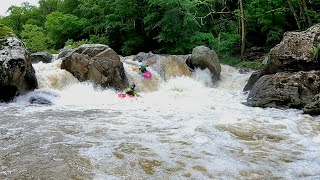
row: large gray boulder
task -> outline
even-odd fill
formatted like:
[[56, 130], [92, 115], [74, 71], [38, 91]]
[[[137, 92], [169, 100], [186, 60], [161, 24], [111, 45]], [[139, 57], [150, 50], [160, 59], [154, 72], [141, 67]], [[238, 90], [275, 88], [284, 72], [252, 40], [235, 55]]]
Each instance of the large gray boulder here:
[[320, 64], [319, 62], [320, 58], [319, 48], [320, 50], [320, 24], [317, 24], [302, 32], [287, 32], [280, 43], [270, 50], [266, 64], [263, 69], [252, 74], [247, 84], [244, 89], [244, 91], [250, 91], [246, 104], [250, 106], [282, 108], [294, 108], [303, 109], [305, 113], [316, 114], [318, 113], [317, 106], [319, 97], [313, 97], [320, 92], [319, 78]]
[[301, 71], [296, 73], [281, 72], [273, 75], [266, 75], [261, 77], [254, 85], [249, 94], [246, 104], [252, 106], [264, 107], [283, 108], [295, 108], [302, 109], [306, 104], [310, 103], [313, 97], [320, 92], [320, 71], [311, 71], [307, 72], [305, 71]]
[[67, 56], [63, 58], [61, 68], [65, 69], [75, 76], [79, 81], [91, 81], [98, 85], [104, 87], [121, 88], [125, 88], [127, 81], [123, 65], [118, 54], [112, 49], [109, 46], [100, 44], [86, 44], [82, 45], [72, 52]]
[[320, 56], [319, 50], [320, 48], [320, 24], [313, 26], [306, 30], [301, 32], [286, 32], [281, 42], [273, 48], [271, 49], [267, 58], [266, 64], [264, 68], [258, 72], [253, 73], [244, 89], [244, 91], [250, 90], [253, 87], [252, 84], [256, 83], [258, 79], [264, 75], [270, 74], [274, 74], [278, 72], [296, 72], [301, 71], [320, 70], [320, 62], [319, 64]]
[[25, 46], [20, 40], [15, 37], [8, 37], [0, 40], [0, 97], [0, 101], [11, 101], [16, 95], [21, 94], [34, 89], [38, 87], [37, 79], [36, 78], [34, 69], [32, 66], [30, 58], [28, 57], [28, 53]]
[[320, 24], [313, 26], [306, 30], [301, 32], [286, 32], [281, 42], [273, 48], [270, 51], [267, 64], [266, 69], [267, 74], [272, 74], [285, 71], [291, 72], [304, 71], [316, 70], [320, 70], [320, 62], [319, 64], [320, 56], [319, 50], [320, 48]]
[[193, 49], [191, 57], [191, 63], [194, 67], [203, 69], [208, 68], [212, 74], [212, 79], [214, 82], [220, 79], [221, 67], [217, 54], [212, 50], [210, 50], [210, 48], [203, 46], [198, 46]]

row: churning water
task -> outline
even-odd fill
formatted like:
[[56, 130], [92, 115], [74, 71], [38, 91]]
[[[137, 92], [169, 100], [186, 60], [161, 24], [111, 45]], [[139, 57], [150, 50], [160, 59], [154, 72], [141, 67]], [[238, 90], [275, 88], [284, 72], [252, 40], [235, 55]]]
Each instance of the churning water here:
[[[0, 104], [0, 179], [150, 179], [320, 179], [320, 118], [302, 114], [300, 110], [282, 110], [269, 108], [265, 109], [249, 107], [242, 104], [246, 97], [242, 90], [250, 74], [240, 74], [237, 69], [227, 66], [222, 66], [221, 81], [215, 84], [210, 81], [210, 71], [197, 69], [191, 76], [174, 77], [165, 81], [153, 70], [153, 80], [142, 79], [136, 72], [132, 71], [129, 64], [124, 65], [129, 81], [135, 81], [141, 98], [119, 99], [115, 90], [95, 87], [90, 82], [80, 83], [69, 73], [59, 68], [61, 62], [58, 60], [50, 64], [34, 64], [39, 82], [40, 89], [23, 96], [18, 97], [14, 103]], [[53, 102], [52, 106], [29, 105], [28, 99], [34, 95], [45, 97]]]

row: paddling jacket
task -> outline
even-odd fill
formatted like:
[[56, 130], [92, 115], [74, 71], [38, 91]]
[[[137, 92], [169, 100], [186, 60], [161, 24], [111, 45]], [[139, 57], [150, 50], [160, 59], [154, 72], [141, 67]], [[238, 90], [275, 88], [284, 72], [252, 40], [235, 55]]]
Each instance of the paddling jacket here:
[[131, 88], [127, 88], [125, 91], [126, 94], [134, 96], [138, 96], [139, 95], [135, 92], [137, 91], [132, 90]]
[[149, 66], [147, 65], [141, 65], [139, 68], [139, 71], [140, 69], [141, 73], [145, 73], [147, 70], [145, 69]]

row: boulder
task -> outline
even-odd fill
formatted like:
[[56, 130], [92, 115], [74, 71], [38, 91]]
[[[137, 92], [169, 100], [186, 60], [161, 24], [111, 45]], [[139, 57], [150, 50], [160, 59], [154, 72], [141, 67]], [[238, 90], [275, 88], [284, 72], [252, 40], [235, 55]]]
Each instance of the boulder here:
[[320, 62], [319, 64], [320, 56], [319, 50], [320, 48], [320, 24], [313, 26], [306, 30], [301, 32], [289, 32], [285, 33], [283, 38], [281, 42], [273, 48], [271, 49], [268, 58], [268, 62], [266, 68], [267, 74], [272, 74], [285, 71], [291, 72], [304, 71], [316, 70], [320, 70]]
[[66, 47], [62, 48], [64, 49], [59, 50], [58, 55], [57, 59], [58, 57], [58, 59], [67, 57], [68, 56], [76, 49], [72, 49], [72, 48], [68, 46]]
[[91, 81], [100, 86], [105, 87], [119, 88], [121, 89], [126, 87], [127, 80], [125, 74], [124, 68], [119, 56], [116, 52], [107, 45], [97, 44], [84, 44], [79, 47], [70, 54], [63, 59], [61, 66], [62, 69], [65, 69], [75, 76], [79, 81]]
[[314, 115], [320, 115], [320, 94], [315, 95], [312, 99], [311, 102], [306, 105], [303, 109], [303, 112], [307, 114]]
[[152, 69], [154, 70], [165, 80], [175, 77], [184, 76], [191, 76], [191, 71], [186, 62], [190, 55], [161, 55], [157, 54], [140, 52], [134, 57], [133, 58], [134, 61], [137, 61], [142, 63], [147, 64], [151, 62], [156, 63], [152, 65]]
[[308, 71], [310, 72], [303, 71], [294, 73], [282, 72], [271, 75], [264, 75], [255, 83], [248, 96], [246, 105], [261, 107], [286, 108], [295, 108], [302, 109], [306, 104], [310, 103], [313, 97], [320, 92], [320, 71]]
[[53, 58], [53, 55], [51, 53], [47, 52], [39, 52], [31, 54], [31, 62], [34, 63], [42, 62], [45, 63], [51, 63]]
[[254, 84], [258, 81], [260, 77], [264, 76], [266, 74], [264, 69], [257, 71], [252, 73], [249, 79], [248, 80], [248, 81], [243, 90], [243, 91], [247, 91], [251, 90]]
[[52, 102], [49, 100], [43, 97], [39, 96], [31, 96], [29, 100], [30, 103], [32, 104], [47, 105], [52, 105]]
[[16, 95], [21, 94], [34, 89], [38, 87], [37, 79], [36, 78], [34, 69], [32, 66], [30, 58], [28, 57], [28, 53], [24, 45], [18, 38], [14, 37], [9, 37], [1, 39], [0, 59], [0, 101], [4, 101], [7, 102], [12, 100]]
[[320, 92], [319, 81], [320, 61], [320, 55], [319, 51], [320, 47], [320, 24], [317, 24], [302, 32], [287, 32], [280, 43], [270, 50], [270, 52], [265, 61], [266, 63], [263, 69], [252, 74], [244, 89], [244, 92], [250, 90], [250, 93], [245, 104], [252, 106], [266, 107], [285, 108], [296, 108], [301, 109], [303, 108], [305, 113], [316, 114], [317, 99], [312, 100], [313, 97]]
[[198, 46], [193, 49], [191, 57], [191, 62], [192, 66], [196, 67], [203, 69], [208, 68], [212, 74], [212, 79], [214, 82], [220, 79], [221, 67], [218, 57], [215, 51], [211, 50], [207, 47], [203, 46]]

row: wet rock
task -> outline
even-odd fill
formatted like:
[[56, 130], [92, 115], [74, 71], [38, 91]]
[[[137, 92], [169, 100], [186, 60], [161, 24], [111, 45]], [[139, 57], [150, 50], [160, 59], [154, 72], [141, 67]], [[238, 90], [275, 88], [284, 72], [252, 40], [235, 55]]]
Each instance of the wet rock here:
[[39, 52], [31, 54], [30, 59], [31, 57], [31, 62], [33, 63], [37, 63], [41, 62], [46, 63], [51, 63], [53, 58], [53, 55], [51, 53], [47, 52]]
[[83, 44], [69, 55], [64, 58], [62, 62], [61, 68], [65, 69], [75, 76], [79, 81], [91, 81], [98, 85], [104, 87], [121, 88], [125, 88], [127, 80], [125, 74], [123, 65], [118, 54], [112, 49], [109, 46], [100, 44]]
[[23, 94], [34, 89], [38, 87], [37, 79], [36, 78], [34, 68], [33, 68], [25, 46], [18, 38], [14, 37], [7, 37], [9, 38], [1, 39], [0, 45], [1, 43], [0, 56], [0, 101], [4, 101], [7, 102], [12, 100], [15, 96], [19, 94]]
[[29, 100], [30, 103], [33, 104], [48, 105], [52, 105], [52, 102], [49, 100], [43, 97], [35, 95], [36, 96], [31, 96]]
[[208, 68], [212, 74], [212, 80], [215, 81], [216, 81], [220, 79], [221, 67], [218, 57], [215, 51], [211, 50], [207, 47], [203, 46], [198, 46], [193, 49], [191, 57], [191, 61], [193, 66], [196, 67], [203, 69]]
[[264, 70], [263, 69], [252, 73], [248, 81], [243, 90], [243, 91], [247, 91], [251, 90], [253, 86], [259, 79], [261, 77], [266, 74]]
[[320, 115], [320, 94], [315, 95], [312, 99], [311, 102], [306, 105], [303, 109], [303, 112], [307, 114], [314, 115]]
[[148, 53], [141, 52], [134, 56], [132, 61], [136, 61], [140, 63], [146, 64], [153, 63], [152, 68], [154, 70], [165, 80], [175, 77], [184, 76], [191, 76], [191, 71], [186, 62], [189, 57], [190, 59], [190, 55], [164, 55], [154, 54], [150, 52]]
[[280, 43], [270, 50], [266, 70], [268, 74], [273, 74], [279, 72], [286, 71], [290, 72], [305, 71], [316, 70], [320, 70], [320, 63], [317, 61], [320, 60], [320, 55], [319, 51], [320, 47], [320, 24], [313, 26], [306, 30], [301, 32], [287, 32]]
[[301, 71], [296, 73], [288, 73], [284, 72], [278, 73], [274, 75], [266, 75], [261, 77], [254, 85], [249, 94], [246, 104], [252, 106], [264, 107], [283, 108], [295, 108], [302, 109], [306, 104], [310, 103], [315, 94], [318, 94], [320, 91], [320, 71], [313, 71], [307, 72]]
[[67, 57], [68, 56], [74, 51], [76, 50], [68, 46], [64, 48], [60, 50], [59, 49], [58, 55], [57, 59], [58, 57], [58, 59]]
[[296, 108], [301, 109], [305, 106], [306, 111], [310, 108], [311, 104], [307, 106], [305, 105], [310, 103], [315, 94], [320, 93], [319, 78], [320, 62], [319, 64], [320, 55], [319, 51], [320, 47], [320, 24], [313, 26], [306, 30], [301, 32], [287, 32], [280, 43], [270, 50], [269, 54], [265, 61], [266, 65], [263, 69], [252, 74], [243, 91], [251, 90], [246, 104], [253, 106], [265, 107], [288, 108]]

